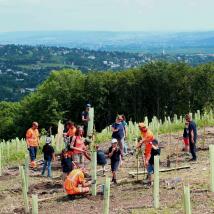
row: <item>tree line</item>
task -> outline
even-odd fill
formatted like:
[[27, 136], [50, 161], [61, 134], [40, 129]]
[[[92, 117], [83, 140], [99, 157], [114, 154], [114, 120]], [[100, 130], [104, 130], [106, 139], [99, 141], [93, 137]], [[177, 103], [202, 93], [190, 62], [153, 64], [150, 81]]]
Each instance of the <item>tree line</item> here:
[[32, 121], [38, 121], [41, 127], [48, 129], [52, 125], [56, 131], [56, 126], [59, 120], [65, 121], [69, 119], [79, 124], [81, 120], [81, 113], [84, 109], [85, 104], [89, 102], [95, 107], [95, 122], [96, 130], [100, 131], [107, 125], [113, 122], [117, 114], [124, 114], [128, 120], [137, 121], [141, 121], [146, 116], [151, 119], [155, 114], [159, 118], [164, 118], [164, 116], [183, 115], [190, 111], [202, 110], [214, 108], [214, 64], [206, 64], [194, 67], [181, 63], [153, 62], [138, 68], [119, 72], [114, 72], [110, 71], [104, 72], [90, 72], [85, 74], [80, 71], [66, 69], [59, 71], [54, 71], [50, 74], [49, 78], [40, 85], [35, 92], [30, 94], [17, 103], [5, 102], [0, 102], [0, 139], [9, 139], [17, 136], [23, 137], [27, 128], [30, 126]]

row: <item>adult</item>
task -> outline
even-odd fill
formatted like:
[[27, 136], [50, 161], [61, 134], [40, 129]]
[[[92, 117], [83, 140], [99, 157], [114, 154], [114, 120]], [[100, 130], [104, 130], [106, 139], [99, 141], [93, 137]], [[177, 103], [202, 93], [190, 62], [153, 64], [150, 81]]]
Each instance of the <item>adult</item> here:
[[197, 134], [197, 127], [195, 123], [192, 119], [190, 115], [191, 114], [187, 114], [185, 117], [186, 122], [190, 123], [189, 124], [188, 126], [189, 132], [189, 142], [190, 152], [192, 156], [192, 160], [191, 158], [190, 161], [196, 161], [197, 159], [196, 150]]
[[115, 123], [112, 124], [112, 139], [117, 139], [118, 143], [118, 144], [120, 148], [122, 158], [123, 160], [124, 148], [124, 138], [125, 136], [124, 127], [122, 123], [123, 119], [121, 115], [117, 116]]
[[128, 136], [128, 132], [127, 127], [128, 125], [126, 121], [125, 115], [121, 115], [121, 116], [123, 120], [121, 122], [124, 128], [124, 153], [125, 155], [128, 154], [128, 146], [126, 142], [127, 136]]
[[87, 136], [88, 122], [90, 120], [89, 117], [89, 110], [91, 106], [92, 105], [88, 104], [87, 103], [85, 111], [83, 111], [81, 115], [83, 126], [84, 132], [83, 136], [86, 137]]
[[35, 160], [36, 160], [37, 151], [39, 144], [39, 137], [38, 124], [37, 122], [33, 122], [32, 125], [32, 127], [27, 130], [26, 135], [26, 139], [27, 147], [29, 152], [31, 164], [31, 166], [33, 169], [36, 168], [36, 164]]
[[71, 171], [65, 180], [64, 184], [64, 188], [67, 194], [70, 195], [77, 195], [84, 194], [89, 192], [89, 187], [91, 186], [91, 182], [86, 182], [85, 177], [85, 170], [83, 169], [73, 169], [75, 170]]
[[138, 150], [143, 144], [145, 145], [144, 156], [144, 164], [146, 168], [148, 168], [149, 162], [151, 155], [152, 143], [150, 143], [154, 140], [154, 136], [152, 132], [148, 129], [144, 123], [139, 123], [139, 125], [138, 125], [141, 135], [142, 138], [137, 145]]

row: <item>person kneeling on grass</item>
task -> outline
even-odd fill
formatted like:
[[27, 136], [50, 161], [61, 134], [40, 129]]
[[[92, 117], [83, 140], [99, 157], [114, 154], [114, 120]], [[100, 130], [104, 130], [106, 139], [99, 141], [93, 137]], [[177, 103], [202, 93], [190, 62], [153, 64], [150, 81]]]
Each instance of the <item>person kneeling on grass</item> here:
[[54, 148], [50, 145], [51, 143], [51, 137], [47, 137], [46, 139], [46, 143], [43, 147], [42, 151], [44, 154], [44, 163], [42, 171], [42, 176], [44, 176], [46, 168], [47, 166], [48, 170], [48, 177], [51, 177], [51, 161], [54, 160], [55, 160]]
[[151, 155], [149, 161], [147, 169], [148, 177], [147, 175], [148, 179], [148, 185], [151, 185], [152, 181], [152, 175], [154, 172], [154, 156], [159, 155], [160, 155], [160, 149], [158, 145], [158, 142], [155, 138], [151, 143], [152, 147], [151, 151]]
[[118, 143], [117, 139], [113, 138], [112, 141], [112, 145], [109, 149], [109, 151], [108, 155], [111, 160], [111, 164], [112, 178], [112, 183], [113, 181], [116, 185], [117, 184], [116, 177], [116, 172], [118, 169], [119, 165], [122, 165], [122, 162], [121, 151], [118, 147]]
[[85, 173], [86, 173], [85, 169], [73, 169], [75, 170], [71, 171], [65, 180], [64, 184], [64, 188], [67, 194], [70, 195], [79, 195], [84, 194], [89, 192], [89, 187], [91, 186], [92, 182], [90, 181], [86, 182], [85, 177]]

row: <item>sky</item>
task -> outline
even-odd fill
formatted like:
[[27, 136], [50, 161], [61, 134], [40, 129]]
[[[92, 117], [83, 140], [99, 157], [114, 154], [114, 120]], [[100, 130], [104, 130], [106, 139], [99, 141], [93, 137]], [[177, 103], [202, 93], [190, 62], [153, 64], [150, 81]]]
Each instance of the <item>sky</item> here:
[[213, 11], [214, 5], [214, 0], [0, 0], [0, 32], [23, 31], [70, 30], [77, 31], [81, 30], [104, 31], [182, 31], [201, 31], [214, 30], [214, 15]]

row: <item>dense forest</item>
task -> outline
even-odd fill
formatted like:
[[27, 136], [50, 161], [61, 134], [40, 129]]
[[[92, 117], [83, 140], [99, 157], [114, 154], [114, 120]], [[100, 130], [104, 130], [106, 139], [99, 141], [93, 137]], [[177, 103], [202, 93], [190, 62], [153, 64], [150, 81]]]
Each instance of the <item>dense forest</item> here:
[[59, 120], [64, 121], [70, 119], [79, 123], [81, 118], [80, 116], [86, 102], [90, 102], [95, 108], [95, 121], [96, 129], [99, 131], [114, 120], [116, 114], [121, 113], [125, 114], [127, 118], [136, 121], [143, 120], [144, 116], [148, 116], [150, 118], [155, 115], [161, 119], [166, 115], [174, 116], [173, 114], [182, 115], [189, 111], [204, 110], [214, 107], [214, 64], [206, 64], [194, 67], [181, 63], [154, 62], [135, 69], [131, 69], [121, 72], [90, 72], [85, 74], [80, 71], [66, 69], [59, 71], [52, 72], [49, 78], [38, 87], [36, 91], [26, 96], [19, 102], [13, 103], [4, 101], [0, 103], [0, 138], [5, 139], [12, 138], [16, 136], [23, 136], [26, 130], [34, 120], [39, 122], [41, 128], [48, 128], [50, 125], [55, 126]]

